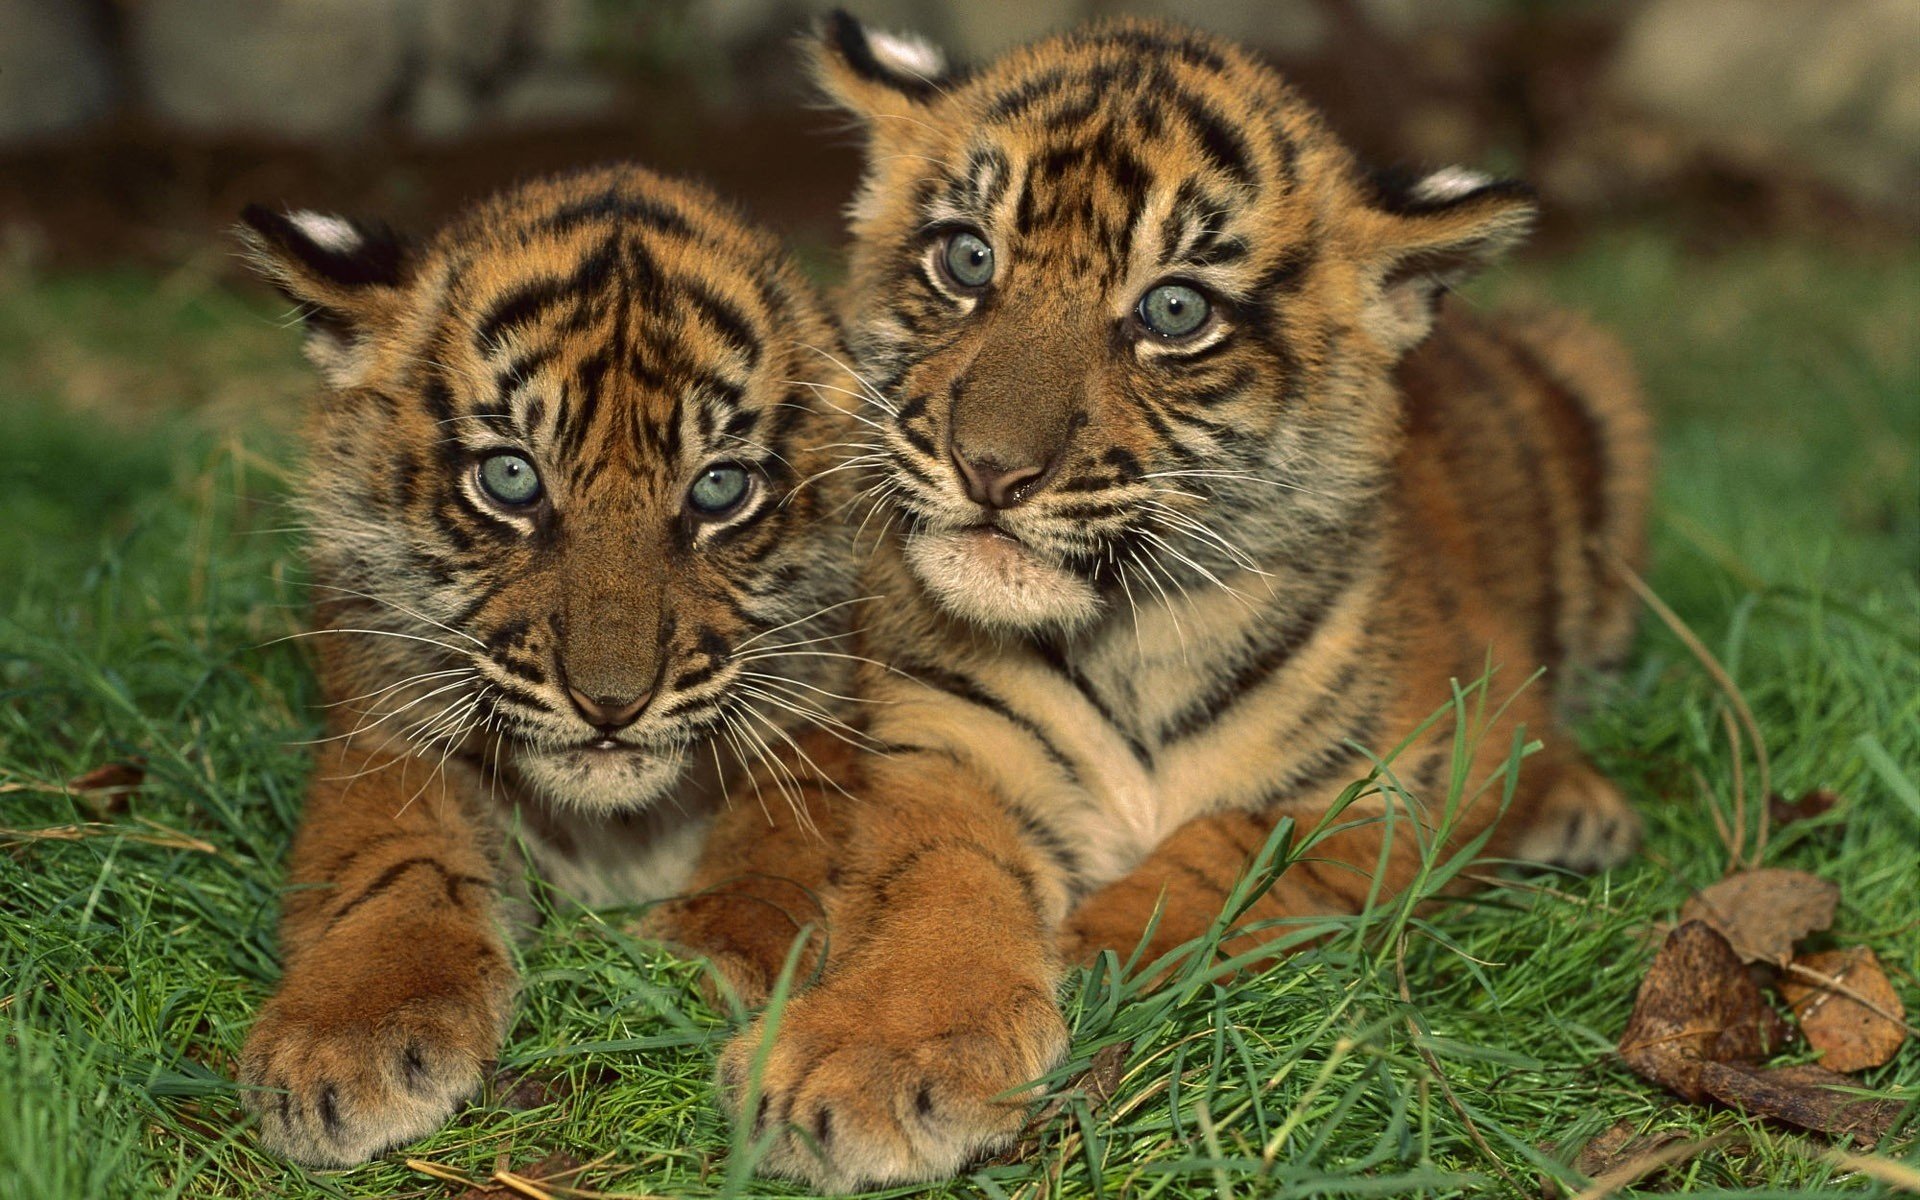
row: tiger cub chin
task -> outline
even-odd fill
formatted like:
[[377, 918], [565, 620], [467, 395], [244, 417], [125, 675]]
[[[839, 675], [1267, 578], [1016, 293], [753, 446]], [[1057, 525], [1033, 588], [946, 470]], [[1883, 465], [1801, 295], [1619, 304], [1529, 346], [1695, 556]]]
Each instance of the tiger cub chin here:
[[[759, 1025], [725, 1051], [720, 1075], [733, 1096], [756, 1093], [770, 1169], [832, 1189], [941, 1176], [1010, 1141], [1022, 1122], [1028, 1083], [1059, 1061], [1067, 1035], [1053, 996], [1066, 962], [1110, 947], [1126, 954], [1154, 927], [1143, 963], [1206, 932], [1238, 875], [1284, 817], [1304, 836], [1379, 761], [1406, 801], [1365, 793], [1252, 909], [1228, 952], [1257, 956], [1294, 923], [1349, 914], [1414, 879], [1425, 847], [1599, 868], [1622, 860], [1636, 842], [1635, 815], [1556, 723], [1555, 708], [1624, 652], [1634, 613], [1614, 563], [1638, 559], [1650, 466], [1647, 428], [1630, 370], [1608, 340], [1568, 316], [1484, 317], [1443, 302], [1448, 286], [1523, 237], [1536, 213], [1527, 190], [1455, 168], [1397, 181], [1368, 173], [1276, 72], [1240, 48], [1198, 32], [1135, 20], [1098, 24], [960, 71], [921, 40], [869, 32], [843, 13], [825, 22], [813, 47], [819, 79], [867, 130], [868, 172], [856, 198], [844, 318], [870, 397], [862, 450], [879, 466], [882, 539], [859, 590], [887, 597], [859, 616], [866, 654], [898, 670], [861, 670], [875, 738], [891, 750], [866, 762], [831, 880], [832, 958], [819, 982], [787, 1006], [763, 1061]], [[1417, 730], [1492, 664], [1488, 703], [1468, 702], [1466, 785], [1449, 811], [1455, 718]], [[747, 811], [710, 851], [781, 834]], [[1512, 747], [1538, 741], [1508, 799], [1498, 774]]]
[[326, 390], [312, 406], [299, 498], [308, 530], [315, 646], [329, 718], [290, 863], [281, 932], [284, 978], [247, 1037], [240, 1072], [265, 1145], [309, 1165], [348, 1165], [436, 1129], [479, 1086], [509, 1023], [517, 981], [501, 928], [522, 849], [560, 893], [588, 903], [650, 901], [683, 886], [733, 764], [786, 752], [837, 685], [828, 653], [847, 583], [828, 446], [844, 437], [836, 394], [849, 392], [821, 306], [776, 243], [706, 191], [629, 166], [532, 181], [479, 203], [423, 242], [334, 216], [249, 208], [240, 232], [252, 263], [297, 304]]

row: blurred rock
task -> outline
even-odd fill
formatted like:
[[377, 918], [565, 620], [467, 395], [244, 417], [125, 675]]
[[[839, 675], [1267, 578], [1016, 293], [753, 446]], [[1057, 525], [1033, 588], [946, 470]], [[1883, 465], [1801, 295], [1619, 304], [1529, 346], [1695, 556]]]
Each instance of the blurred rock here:
[[126, 7], [129, 48], [141, 92], [158, 118], [198, 131], [254, 130], [294, 138], [334, 138], [362, 133], [389, 107], [403, 85], [415, 15], [406, 0], [145, 0]]
[[1070, 28], [1087, 17], [1094, 6], [1082, 0], [976, 0], [951, 6], [948, 13], [950, 33], [949, 52], [962, 61], [983, 61], [1010, 47]]
[[593, 28], [591, 0], [421, 0], [420, 37], [415, 56], [425, 67], [408, 94], [407, 121], [413, 131], [427, 138], [449, 139], [487, 124], [551, 124], [594, 117], [610, 109], [617, 90], [589, 61]]
[[617, 98], [617, 90], [610, 81], [576, 69], [546, 68], [514, 79], [503, 88], [491, 110], [501, 123], [509, 125], [541, 125], [588, 118], [608, 110]]
[[1100, 5], [1101, 9], [1172, 20], [1190, 24], [1267, 51], [1288, 55], [1314, 54], [1326, 44], [1332, 31], [1322, 8], [1310, 3], [1273, 4], [1268, 0], [1148, 0], [1142, 3]]
[[1440, 28], [1455, 29], [1469, 27], [1510, 14], [1515, 6], [1510, 0], [1350, 0], [1362, 16], [1376, 28], [1391, 36], [1407, 37]]
[[0, 0], [0, 71], [0, 142], [42, 138], [76, 128], [104, 114], [111, 106], [115, 93], [101, 45], [82, 5], [44, 0]]
[[1920, 181], [1920, 2], [1894, 0], [1653, 0], [1627, 28], [1612, 76], [1612, 88], [1622, 100], [1677, 127], [1678, 133], [1731, 160], [1760, 164], [1784, 159], [1801, 165], [1860, 203], [1911, 211]]
[[593, 0], [145, 0], [126, 6], [129, 60], [152, 114], [164, 122], [202, 132], [252, 131], [303, 141], [353, 139], [389, 123], [401, 123], [426, 138], [451, 139], [488, 123], [549, 123], [593, 116], [609, 108], [615, 91], [589, 60], [594, 25]]

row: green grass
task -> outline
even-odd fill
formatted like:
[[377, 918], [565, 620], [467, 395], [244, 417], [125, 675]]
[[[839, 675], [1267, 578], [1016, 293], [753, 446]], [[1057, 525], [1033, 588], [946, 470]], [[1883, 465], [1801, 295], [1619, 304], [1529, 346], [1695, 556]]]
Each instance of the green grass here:
[[[0, 827], [0, 952], [0, 1200], [172, 1196], [458, 1196], [462, 1190], [386, 1160], [349, 1173], [308, 1173], [258, 1152], [227, 1080], [251, 1013], [273, 986], [276, 886], [304, 783], [302, 740], [318, 727], [312, 679], [296, 645], [265, 645], [302, 621], [280, 472], [306, 376], [274, 310], [186, 270], [164, 280], [133, 274], [0, 279], [0, 439], [9, 463], [0, 558]], [[1392, 937], [1342, 938], [1257, 978], [1136, 997], [1101, 976], [1070, 1000], [1080, 1057], [1122, 1038], [1134, 1043], [1118, 1097], [1099, 1113], [1071, 1103], [1029, 1162], [986, 1169], [949, 1189], [964, 1195], [1492, 1195], [1558, 1175], [1579, 1141], [1619, 1120], [1742, 1137], [1650, 1182], [1676, 1192], [1872, 1194], [1883, 1189], [1807, 1155], [1808, 1141], [1723, 1111], [1685, 1105], [1628, 1073], [1610, 1056], [1650, 953], [1644, 933], [1727, 865], [1694, 773], [1724, 809], [1734, 780], [1711, 680], [1671, 634], [1649, 621], [1623, 680], [1605, 689], [1581, 732], [1594, 756], [1631, 790], [1651, 825], [1646, 856], [1607, 877], [1487, 893], [1410, 922], [1405, 967], [1414, 1003], [1401, 1003]], [[1517, 266], [1473, 290], [1475, 300], [1552, 297], [1591, 309], [1626, 336], [1643, 364], [1661, 422], [1664, 457], [1651, 581], [1732, 670], [1765, 731], [1780, 792], [1833, 787], [1846, 801], [1827, 816], [1775, 830], [1769, 859], [1825, 874], [1843, 891], [1832, 942], [1874, 945], [1912, 1012], [1920, 998], [1920, 251], [1861, 259], [1796, 244], [1691, 258], [1652, 233], [1600, 236], [1578, 256]], [[740, 1186], [708, 1081], [716, 1042], [730, 1023], [690, 986], [696, 970], [620, 935], [618, 916], [559, 911], [525, 952], [526, 994], [504, 1065], [550, 1082], [518, 1112], [490, 1098], [408, 1153], [482, 1179], [502, 1155], [522, 1167], [558, 1150], [605, 1163], [578, 1182], [610, 1192], [708, 1194]], [[60, 783], [99, 763], [138, 756], [149, 774], [123, 810], [99, 814]], [[1920, 1045], [1911, 1043], [1867, 1084], [1908, 1101], [1920, 1095]], [[1426, 1048], [1499, 1162], [1489, 1163], [1420, 1056]], [[1912, 1115], [1880, 1153], [1914, 1161]], [[73, 841], [19, 834], [98, 821]]]

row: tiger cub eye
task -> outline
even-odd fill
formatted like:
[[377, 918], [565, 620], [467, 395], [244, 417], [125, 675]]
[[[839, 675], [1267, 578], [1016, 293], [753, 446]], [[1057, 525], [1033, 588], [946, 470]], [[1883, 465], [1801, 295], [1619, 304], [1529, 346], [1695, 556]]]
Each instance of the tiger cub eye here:
[[750, 481], [746, 469], [738, 464], [724, 463], [710, 466], [703, 470], [691, 486], [688, 493], [688, 505], [699, 515], [708, 518], [722, 516], [738, 507], [747, 494]]
[[492, 498], [503, 505], [521, 507], [532, 504], [542, 495], [541, 481], [531, 462], [523, 456], [513, 453], [497, 453], [484, 458], [478, 466], [478, 477], [481, 488]]
[[960, 231], [950, 237], [944, 250], [944, 263], [947, 271], [954, 281], [966, 287], [983, 287], [993, 278], [995, 266], [993, 250], [983, 238], [970, 231]]
[[1190, 335], [1202, 327], [1210, 315], [1210, 303], [1197, 289], [1181, 284], [1162, 284], [1150, 289], [1139, 304], [1138, 316], [1143, 325], [1152, 332], [1165, 338], [1178, 338]]

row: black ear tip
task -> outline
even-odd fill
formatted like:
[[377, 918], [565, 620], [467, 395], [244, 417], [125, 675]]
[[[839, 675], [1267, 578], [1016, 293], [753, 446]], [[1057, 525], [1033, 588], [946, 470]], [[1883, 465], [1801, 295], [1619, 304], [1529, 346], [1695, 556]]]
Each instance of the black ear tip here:
[[283, 240], [290, 227], [290, 221], [282, 214], [259, 203], [247, 203], [240, 212], [240, 224], [260, 235]]
[[836, 7], [825, 14], [821, 21], [821, 32], [824, 37], [843, 58], [850, 62], [859, 63], [872, 58], [867, 43], [864, 27], [858, 19], [845, 9]]

